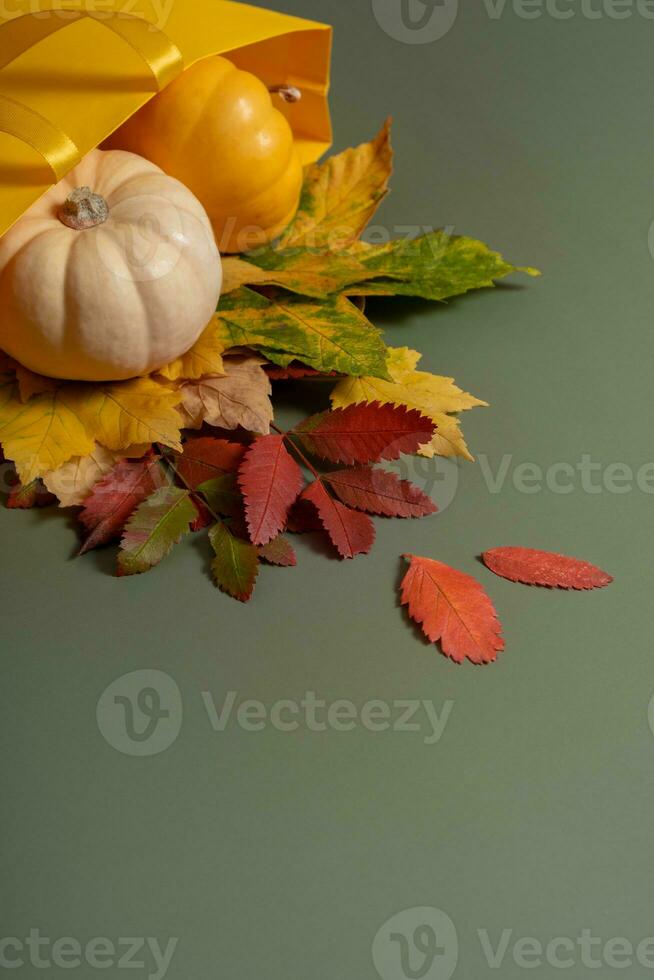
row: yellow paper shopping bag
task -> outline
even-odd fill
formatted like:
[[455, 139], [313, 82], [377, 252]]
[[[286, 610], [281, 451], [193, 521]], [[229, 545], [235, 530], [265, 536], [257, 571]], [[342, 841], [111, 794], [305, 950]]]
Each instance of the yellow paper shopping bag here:
[[328, 26], [227, 0], [84, 0], [84, 4], [56, 4], [50, 0], [16, 0], [15, 12], [0, 18], [0, 236], [6, 231], [32, 203], [182, 71], [204, 57], [220, 53], [262, 79], [269, 87], [288, 84], [302, 88], [303, 100], [283, 108], [292, 127], [303, 163], [317, 159], [331, 144], [331, 129], [327, 99], [332, 31]]

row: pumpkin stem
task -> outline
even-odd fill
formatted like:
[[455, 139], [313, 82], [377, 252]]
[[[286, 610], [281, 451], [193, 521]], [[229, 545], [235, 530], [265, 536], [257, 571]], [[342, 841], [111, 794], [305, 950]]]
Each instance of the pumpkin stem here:
[[100, 195], [95, 193], [87, 185], [74, 189], [58, 212], [58, 217], [61, 222], [68, 227], [75, 230], [85, 230], [104, 223], [109, 216], [109, 210], [106, 200]]
[[286, 85], [280, 85], [270, 88], [269, 90], [271, 94], [278, 94], [286, 103], [293, 104], [300, 102], [302, 98], [302, 93], [300, 89], [294, 86]]

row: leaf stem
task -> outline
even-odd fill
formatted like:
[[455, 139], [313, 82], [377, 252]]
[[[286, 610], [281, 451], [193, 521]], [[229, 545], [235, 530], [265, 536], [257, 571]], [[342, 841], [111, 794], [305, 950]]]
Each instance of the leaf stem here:
[[270, 427], [275, 430], [278, 434], [282, 436], [289, 447], [293, 449], [300, 460], [309, 470], [316, 479], [322, 479], [321, 475], [312, 464], [304, 453], [292, 439], [289, 433], [276, 426], [273, 422]]
[[170, 457], [170, 453], [176, 457], [181, 455], [175, 451], [156, 442], [156, 447], [173, 471], [175, 475], [188, 490], [192, 498], [201, 503], [215, 520], [216, 522], [221, 523], [222, 519], [213, 509], [204, 495], [200, 491], [194, 490], [182, 474]]

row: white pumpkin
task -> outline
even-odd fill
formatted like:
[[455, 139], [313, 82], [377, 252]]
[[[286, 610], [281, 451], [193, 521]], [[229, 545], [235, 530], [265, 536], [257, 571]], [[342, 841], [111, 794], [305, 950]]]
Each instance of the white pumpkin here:
[[157, 166], [130, 152], [95, 150], [30, 208], [0, 240], [0, 348], [33, 372], [58, 378], [93, 381], [121, 380], [150, 373], [179, 357], [192, 347], [214, 314], [222, 285], [221, 264], [211, 225], [202, 205], [182, 183], [164, 174]]

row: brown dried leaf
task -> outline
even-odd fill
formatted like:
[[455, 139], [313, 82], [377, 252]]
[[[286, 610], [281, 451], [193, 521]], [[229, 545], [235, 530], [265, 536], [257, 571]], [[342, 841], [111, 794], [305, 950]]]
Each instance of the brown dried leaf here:
[[215, 427], [231, 430], [241, 427], [256, 434], [268, 434], [273, 417], [272, 404], [270, 398], [272, 391], [271, 384], [262, 366], [264, 362], [260, 357], [246, 356], [224, 360], [225, 377], [208, 376], [181, 386], [182, 406], [186, 417], [185, 422], [186, 427], [198, 429], [205, 423]]

